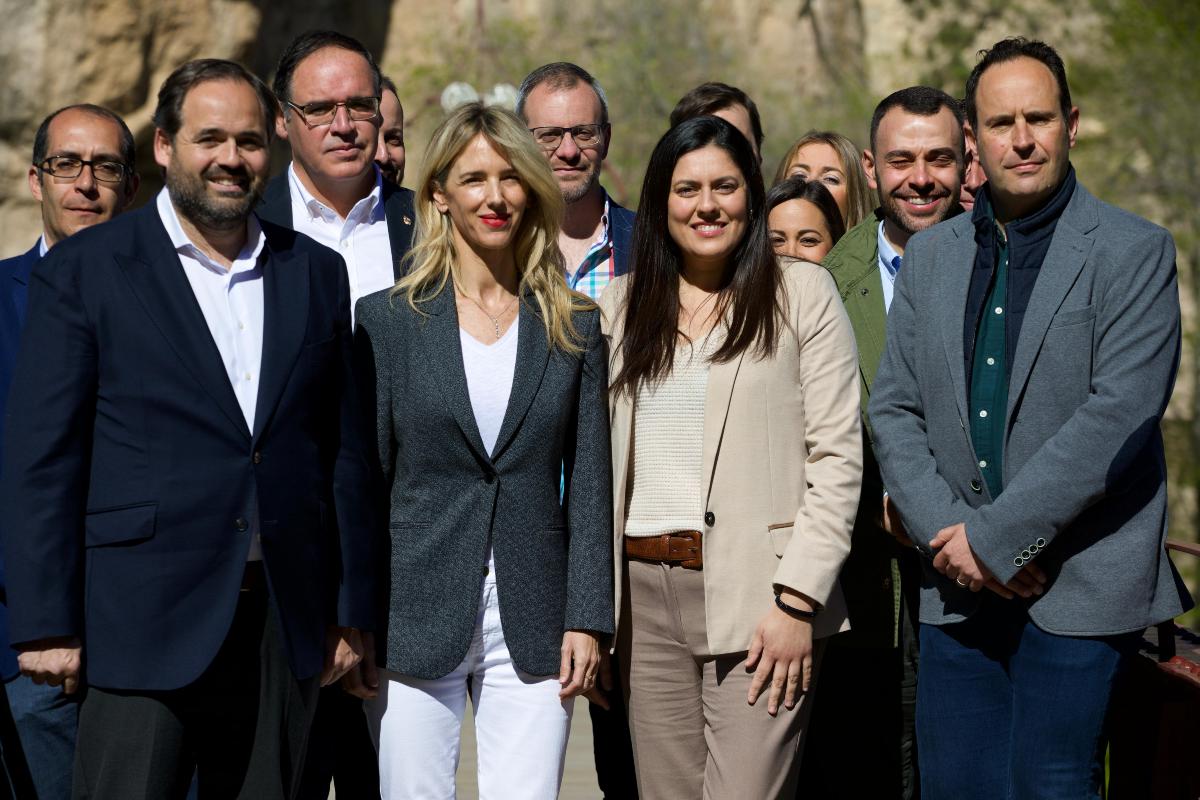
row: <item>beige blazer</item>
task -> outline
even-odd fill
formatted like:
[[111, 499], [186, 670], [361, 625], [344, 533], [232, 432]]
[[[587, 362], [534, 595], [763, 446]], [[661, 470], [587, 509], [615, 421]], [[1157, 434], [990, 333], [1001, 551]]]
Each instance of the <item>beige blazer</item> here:
[[[773, 605], [774, 586], [787, 586], [810, 597], [823, 605], [814, 626], [814, 636], [827, 636], [850, 627], [837, 577], [849, 549], [859, 498], [862, 464], [857, 354], [852, 330], [831, 276], [819, 265], [785, 258], [782, 264], [788, 324], [773, 358], [759, 359], [752, 353], [710, 367], [705, 404], [702, 475], [707, 479], [703, 549], [708, 644], [713, 654], [747, 651], [758, 622]], [[624, 571], [623, 536], [630, 476], [634, 404], [628, 394], [610, 395], [614, 505], [615, 608], [619, 627]], [[620, 344], [628, 277], [619, 277], [608, 286], [601, 300], [605, 335], [610, 337], [611, 377], [620, 374]]]

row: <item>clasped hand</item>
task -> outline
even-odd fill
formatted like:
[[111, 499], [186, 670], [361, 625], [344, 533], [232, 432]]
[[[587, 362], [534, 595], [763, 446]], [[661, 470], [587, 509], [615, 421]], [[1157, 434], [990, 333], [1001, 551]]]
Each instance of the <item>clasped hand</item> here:
[[986, 588], [1007, 600], [1017, 596], [1028, 598], [1042, 594], [1047, 578], [1043, 571], [1030, 560], [1007, 584], [1001, 584], [984, 564], [976, 556], [969, 543], [965, 523], [959, 523], [940, 530], [930, 543], [930, 548], [937, 552], [933, 562], [934, 568], [963, 587], [973, 592]]

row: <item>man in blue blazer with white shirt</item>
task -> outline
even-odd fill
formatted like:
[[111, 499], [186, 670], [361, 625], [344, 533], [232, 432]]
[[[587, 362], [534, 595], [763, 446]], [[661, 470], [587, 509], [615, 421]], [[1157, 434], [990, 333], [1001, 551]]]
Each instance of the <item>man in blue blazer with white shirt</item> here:
[[[123, 120], [111, 110], [86, 103], [61, 108], [47, 116], [36, 131], [28, 180], [31, 193], [40, 206], [43, 234], [28, 252], [0, 262], [0, 440], [4, 429], [4, 415], [27, 306], [27, 289], [34, 266], [52, 247], [77, 231], [108, 220], [125, 209], [138, 191], [134, 138]], [[69, 797], [78, 709], [76, 698], [65, 694], [57, 687], [36, 684], [27, 676], [19, 676], [16, 651], [9, 647], [7, 598], [0, 602], [0, 676], [4, 681], [4, 697], [11, 715], [0, 720], [0, 752], [13, 794], [19, 797], [34, 793], [43, 800]], [[5, 587], [3, 562], [0, 558], [0, 588]]]
[[180, 66], [162, 84], [155, 113], [154, 159], [163, 168], [166, 187], [151, 204], [59, 243], [31, 272], [28, 316], [13, 379], [1, 491], [12, 633], [23, 673], [71, 692], [83, 687], [72, 793], [79, 798], [183, 798], [195, 772], [201, 796], [280, 799], [294, 795], [318, 683], [331, 683], [361, 657], [361, 631], [374, 625], [370, 536], [376, 524], [351, 364], [348, 281], [340, 257], [295, 232], [257, 220], [251, 213], [265, 180], [275, 100], [261, 81], [235, 63], [206, 58]]

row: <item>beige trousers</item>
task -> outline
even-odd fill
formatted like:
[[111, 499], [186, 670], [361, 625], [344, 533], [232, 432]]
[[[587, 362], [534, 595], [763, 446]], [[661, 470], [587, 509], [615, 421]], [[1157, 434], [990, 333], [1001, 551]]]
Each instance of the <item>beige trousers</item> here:
[[[704, 575], [700, 571], [630, 560], [626, 572], [628, 583], [619, 651], [629, 693], [628, 708], [639, 791], [643, 800], [764, 800], [794, 797], [801, 742], [811, 707], [811, 690], [791, 712], [782, 707], [774, 719], [766, 712], [766, 693], [751, 707], [746, 700], [752, 676], [744, 667], [746, 653], [710, 654], [705, 629]], [[814, 681], [824, 642], [818, 639], [814, 648]]]

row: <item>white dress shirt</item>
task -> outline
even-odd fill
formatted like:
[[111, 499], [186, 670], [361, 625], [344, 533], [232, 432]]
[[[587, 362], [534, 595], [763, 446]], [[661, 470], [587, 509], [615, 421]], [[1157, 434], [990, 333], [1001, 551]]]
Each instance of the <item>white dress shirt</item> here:
[[395, 283], [392, 254], [382, 194], [382, 176], [375, 167], [375, 185], [371, 192], [356, 203], [347, 217], [343, 218], [334, 210], [315, 198], [299, 180], [293, 165], [288, 166], [288, 175], [292, 212], [293, 228], [340, 254], [347, 265], [350, 293], [351, 315], [359, 298], [383, 289], [390, 289]]
[[[263, 270], [259, 259], [266, 242], [255, 215], [249, 215], [247, 223], [247, 241], [228, 270], [200, 250], [188, 237], [181, 225], [166, 188], [156, 196], [157, 209], [220, 354], [228, 377], [249, 429], [253, 432], [262, 356], [264, 315]], [[259, 515], [256, 507], [251, 514], [249, 560], [261, 560]]]

